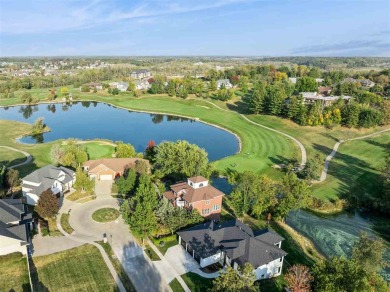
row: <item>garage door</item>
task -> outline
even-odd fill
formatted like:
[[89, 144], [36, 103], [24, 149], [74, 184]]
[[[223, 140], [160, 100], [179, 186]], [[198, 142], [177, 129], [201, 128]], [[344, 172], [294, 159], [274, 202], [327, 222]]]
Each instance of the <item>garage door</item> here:
[[112, 175], [100, 175], [100, 180], [112, 180]]

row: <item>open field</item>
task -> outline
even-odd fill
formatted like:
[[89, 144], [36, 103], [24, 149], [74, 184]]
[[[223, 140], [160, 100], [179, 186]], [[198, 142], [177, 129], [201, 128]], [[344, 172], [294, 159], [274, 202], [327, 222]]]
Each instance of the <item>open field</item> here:
[[8, 255], [0, 256], [0, 291], [13, 291], [17, 292], [22, 291], [31, 291], [30, 286], [28, 271], [27, 258], [23, 257], [21, 253], [13, 253]]
[[34, 290], [43, 291], [47, 289], [51, 291], [118, 291], [116, 284], [105, 263], [100, 253], [96, 247], [91, 245], [82, 245], [82, 246], [61, 252], [45, 256], [34, 257], [33, 261], [37, 271], [32, 278]]
[[[386, 155], [385, 149], [390, 142], [390, 133], [385, 133], [378, 136], [361, 140], [347, 142], [340, 146], [336, 155], [331, 162], [329, 167], [327, 179], [321, 183], [313, 185], [313, 192], [318, 197], [326, 199], [334, 199], [347, 193], [352, 192], [359, 194], [369, 193], [373, 194], [381, 192], [380, 177], [380, 173], [383, 166]], [[331, 150], [324, 147], [322, 151], [327, 152]]]

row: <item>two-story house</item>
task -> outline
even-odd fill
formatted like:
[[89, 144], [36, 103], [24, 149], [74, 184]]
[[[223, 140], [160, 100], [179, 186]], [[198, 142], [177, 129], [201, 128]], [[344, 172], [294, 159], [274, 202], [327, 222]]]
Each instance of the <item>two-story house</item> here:
[[222, 192], [210, 185], [208, 180], [201, 176], [196, 176], [194, 177], [188, 178], [186, 182], [181, 182], [170, 186], [171, 190], [164, 193], [164, 196], [176, 207], [183, 207], [198, 210], [202, 216], [212, 219], [219, 219], [222, 205], [222, 199], [224, 195]]
[[26, 199], [27, 204], [32, 205], [36, 205], [38, 201], [41, 194], [49, 188], [53, 193], [59, 197], [63, 195], [63, 193], [69, 190], [73, 185], [75, 181], [75, 172], [71, 170], [64, 167], [57, 167], [52, 165], [48, 165], [33, 172], [22, 179], [22, 189], [23, 195]]
[[22, 200], [18, 199], [2, 199], [0, 202], [0, 255], [11, 254], [9, 253], [20, 252], [25, 255], [27, 254], [27, 247], [29, 243], [29, 232], [32, 227], [32, 215], [28, 211], [27, 206], [23, 204]]
[[135, 70], [130, 73], [130, 77], [136, 79], [138, 79], [147, 78], [151, 76], [151, 72], [149, 70], [145, 69], [137, 69]]
[[216, 223], [212, 221], [206, 222], [178, 232], [179, 242], [188, 253], [196, 260], [197, 260], [202, 268], [219, 262], [222, 266], [230, 266], [236, 269], [240, 266], [250, 263], [253, 267], [256, 280], [265, 279], [281, 275], [284, 258], [288, 253], [281, 249], [281, 244], [284, 238], [274, 232], [267, 229], [259, 230], [254, 230], [237, 219], [235, 219], [221, 223]]
[[233, 86], [229, 80], [230, 79], [219, 79], [221, 80], [217, 80], [217, 89], [225, 88], [228, 89], [233, 88]]

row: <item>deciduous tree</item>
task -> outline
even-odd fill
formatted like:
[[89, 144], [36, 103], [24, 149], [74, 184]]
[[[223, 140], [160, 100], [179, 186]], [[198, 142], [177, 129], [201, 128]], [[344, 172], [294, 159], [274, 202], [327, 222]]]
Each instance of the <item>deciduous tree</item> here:
[[213, 286], [212, 291], [218, 292], [222, 292], [251, 291], [258, 291], [258, 287], [254, 283], [255, 279], [254, 270], [252, 266], [247, 262], [242, 268], [240, 267], [236, 272], [232, 267], [228, 267], [221, 275], [213, 280]]
[[35, 212], [41, 217], [45, 219], [54, 218], [57, 214], [59, 210], [59, 206], [58, 199], [52, 192], [49, 188], [48, 190], [44, 191], [40, 196], [37, 204], [35, 208]]
[[314, 278], [313, 278], [308, 267], [303, 265], [292, 265], [288, 270], [284, 277], [286, 281], [288, 284], [288, 288], [293, 292], [309, 292], [311, 291], [311, 287], [310, 285]]

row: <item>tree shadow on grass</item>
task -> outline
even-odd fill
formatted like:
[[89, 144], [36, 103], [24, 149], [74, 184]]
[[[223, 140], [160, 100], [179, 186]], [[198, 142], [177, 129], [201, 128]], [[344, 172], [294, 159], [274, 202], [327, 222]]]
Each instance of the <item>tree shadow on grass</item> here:
[[228, 108], [232, 111], [234, 111], [241, 114], [249, 114], [251, 113], [249, 109], [248, 104], [242, 101], [237, 101], [233, 103], [228, 103], [226, 104]]
[[30, 267], [30, 273], [33, 289], [33, 291], [48, 292], [49, 290], [44, 284], [44, 283], [39, 280], [39, 275], [32, 257], [30, 256], [29, 255], [28, 259]]

